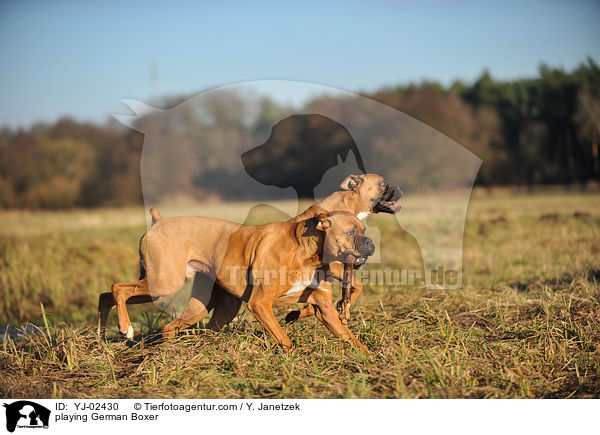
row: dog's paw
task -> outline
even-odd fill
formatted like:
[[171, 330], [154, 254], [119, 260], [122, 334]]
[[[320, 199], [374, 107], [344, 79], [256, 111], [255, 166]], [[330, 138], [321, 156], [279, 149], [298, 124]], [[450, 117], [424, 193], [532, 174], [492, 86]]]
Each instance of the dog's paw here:
[[130, 340], [133, 339], [134, 335], [134, 330], [132, 325], [130, 325], [127, 330], [125, 337]]

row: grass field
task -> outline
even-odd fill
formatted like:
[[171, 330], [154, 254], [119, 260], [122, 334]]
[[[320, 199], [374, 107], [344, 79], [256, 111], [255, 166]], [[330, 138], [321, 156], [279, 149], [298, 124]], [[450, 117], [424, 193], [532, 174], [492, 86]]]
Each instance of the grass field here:
[[[21, 325], [27, 321], [42, 327], [39, 333], [11, 339], [8, 333], [0, 345], [0, 397], [87, 397], [340, 398], [587, 398], [600, 396], [600, 194], [559, 193], [475, 195], [471, 202], [464, 236], [464, 288], [459, 290], [428, 290], [416, 287], [368, 286], [354, 307], [350, 327], [375, 354], [365, 357], [332, 335], [313, 318], [284, 327], [296, 347], [291, 353], [280, 353], [245, 308], [226, 330], [217, 334], [199, 328], [159, 346], [142, 339], [161, 328], [170, 318], [151, 304], [130, 308], [138, 336], [129, 344], [118, 337], [115, 313], [110, 314], [108, 342], [100, 342], [95, 334], [97, 296], [112, 284], [137, 278], [137, 242], [146, 225], [143, 208], [58, 212], [0, 212], [0, 325]], [[396, 232], [382, 256], [385, 266], [405, 268], [422, 266], [415, 240], [392, 224], [389, 216], [376, 216], [378, 224]], [[282, 319], [287, 308], [278, 311]]]

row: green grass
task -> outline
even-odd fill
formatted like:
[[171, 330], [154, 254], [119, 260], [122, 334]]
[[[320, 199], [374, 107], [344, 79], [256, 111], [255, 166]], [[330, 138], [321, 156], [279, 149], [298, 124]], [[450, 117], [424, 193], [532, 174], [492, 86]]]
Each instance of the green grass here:
[[[296, 347], [290, 354], [278, 351], [245, 307], [229, 328], [218, 334], [198, 328], [161, 345], [145, 339], [164, 325], [170, 317], [150, 305], [130, 308], [137, 334], [132, 345], [118, 338], [115, 313], [110, 314], [108, 342], [99, 342], [94, 333], [98, 293], [109, 290], [111, 283], [137, 278], [137, 240], [146, 227], [143, 209], [77, 211], [56, 213], [1, 212], [0, 221], [0, 325], [19, 325], [28, 320], [43, 327], [42, 302], [49, 328], [17, 340], [5, 339], [0, 345], [0, 397], [317, 397], [321, 398], [572, 397], [600, 397], [600, 196], [569, 193], [542, 193], [531, 195], [475, 195], [471, 201], [464, 239], [464, 288], [459, 290], [428, 290], [420, 288], [368, 286], [353, 309], [350, 327], [375, 354], [367, 358], [333, 336], [313, 318], [284, 327]], [[413, 237], [395, 225], [388, 215], [369, 218], [392, 233], [382, 252], [384, 267], [421, 268], [419, 249]], [[234, 206], [228, 206], [227, 218], [237, 218]], [[419, 219], [428, 219], [426, 209]], [[287, 308], [278, 310], [281, 319]]]

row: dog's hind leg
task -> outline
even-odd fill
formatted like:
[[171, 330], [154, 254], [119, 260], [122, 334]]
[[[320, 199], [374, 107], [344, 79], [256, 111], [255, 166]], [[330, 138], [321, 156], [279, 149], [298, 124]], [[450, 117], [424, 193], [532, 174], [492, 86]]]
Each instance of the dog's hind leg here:
[[105, 335], [106, 327], [108, 316], [110, 312], [115, 304], [114, 298], [112, 292], [106, 292], [99, 295], [98, 308], [98, 334], [102, 339]]
[[214, 306], [210, 304], [213, 302], [213, 286], [215, 286], [214, 280], [201, 272], [195, 273], [190, 297], [187, 305], [184, 311], [180, 316], [163, 327], [162, 334], [163, 338], [169, 338], [175, 336], [181, 330], [191, 326], [203, 319]]
[[195, 324], [201, 320], [214, 308], [213, 314], [206, 328], [216, 331], [219, 331], [226, 327], [237, 314], [241, 305], [242, 301], [224, 290], [219, 286], [216, 283], [213, 288], [210, 300], [206, 306], [201, 299], [192, 296], [189, 301], [184, 313], [178, 318], [166, 325], [163, 329], [163, 338], [169, 338], [174, 336], [178, 332]]
[[241, 299], [227, 292], [215, 283], [208, 308], [209, 312], [214, 306], [214, 312], [206, 328], [216, 331], [220, 331], [228, 325], [238, 313], [242, 303]]
[[162, 332], [162, 338], [169, 338], [173, 337], [181, 330], [189, 327], [195, 324], [204, 318], [208, 313], [207, 307], [198, 299], [194, 298], [190, 298], [187, 306], [181, 316], [164, 326]]
[[[146, 279], [143, 279], [135, 283], [117, 283], [112, 285], [112, 293], [117, 309], [120, 332], [126, 336], [129, 339], [133, 338], [133, 329], [128, 314], [126, 306], [128, 300], [135, 297], [139, 302], [138, 303], [153, 301], [153, 299], [150, 295]], [[99, 313], [100, 321], [102, 320], [102, 314]], [[108, 305], [107, 298], [105, 298], [106, 305]]]
[[[102, 338], [104, 338], [106, 329], [107, 320], [110, 312], [115, 305], [116, 305], [114, 297], [112, 292], [106, 292], [99, 295], [98, 310], [98, 335]], [[127, 305], [141, 304], [155, 301], [157, 299], [147, 295], [143, 295], [139, 296], [133, 296], [126, 301]]]

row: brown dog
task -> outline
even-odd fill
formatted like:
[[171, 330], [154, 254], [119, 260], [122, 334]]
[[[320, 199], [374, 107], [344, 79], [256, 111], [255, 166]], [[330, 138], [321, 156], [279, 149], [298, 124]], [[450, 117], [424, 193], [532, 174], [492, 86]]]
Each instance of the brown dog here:
[[[395, 202], [403, 195], [398, 186], [391, 187], [383, 177], [374, 174], [348, 176], [340, 185], [341, 191], [336, 192], [314, 205], [298, 216], [287, 222], [296, 222], [316, 216], [321, 212], [340, 211], [346, 211], [362, 219], [373, 213], [397, 213], [402, 207]], [[165, 337], [172, 336], [178, 331], [193, 325], [201, 320], [214, 308], [214, 312], [207, 326], [211, 330], [221, 330], [237, 315], [242, 301], [219, 287], [218, 283], [213, 284], [210, 278], [198, 272], [194, 278], [194, 284], [192, 290], [192, 295], [185, 310], [182, 315], [165, 326], [163, 332]], [[301, 310], [291, 311], [286, 317], [286, 322], [292, 322], [298, 319], [314, 315], [316, 311], [312, 305], [307, 305]], [[342, 280], [343, 266], [340, 262], [331, 262], [324, 266], [323, 273], [330, 271], [333, 278]], [[363, 288], [362, 283], [358, 280], [353, 278], [351, 285], [351, 303], [359, 296]], [[203, 287], [212, 289], [209, 302], [202, 301], [201, 295]], [[364, 265], [363, 258], [359, 267]]]
[[[398, 186], [390, 187], [387, 181], [381, 176], [374, 174], [367, 174], [363, 175], [350, 175], [340, 185], [341, 191], [336, 192], [308, 209], [297, 217], [289, 221], [294, 222], [314, 216], [322, 209], [328, 211], [340, 210], [350, 212], [361, 220], [374, 213], [384, 213], [395, 214], [400, 211], [401, 206], [395, 202], [401, 197], [402, 193]], [[291, 311], [286, 317], [286, 322], [291, 322], [306, 317], [314, 315], [314, 309], [310, 304], [299, 310]], [[362, 293], [363, 287], [361, 282], [353, 277], [351, 284], [351, 304]], [[333, 277], [341, 281], [344, 269], [341, 262], [333, 262], [328, 264]], [[362, 263], [357, 267], [361, 267], [366, 263]]]
[[[337, 210], [349, 212], [361, 219], [373, 213], [397, 213], [401, 207], [394, 202], [402, 196], [399, 187], [390, 187], [384, 178], [376, 174], [350, 175], [340, 185], [341, 191], [336, 192], [308, 209], [288, 222], [297, 222], [303, 219], [313, 217], [324, 210], [329, 211]], [[221, 288], [212, 277], [202, 273], [195, 273], [191, 297], [185, 310], [179, 318], [175, 319], [164, 327], [163, 334], [166, 338], [172, 336], [178, 331], [199, 322], [214, 308], [213, 314], [207, 326], [210, 330], [221, 330], [236, 316], [241, 306], [242, 300]], [[103, 337], [108, 316], [115, 302], [112, 292], [100, 294], [98, 309], [99, 314], [98, 333]], [[313, 305], [308, 305], [301, 310], [291, 311], [286, 317], [287, 322], [314, 315], [315, 311]], [[132, 292], [132, 297], [126, 298], [127, 304], [136, 304], [150, 302], [156, 299], [149, 295]], [[354, 278], [351, 284], [351, 300], [354, 301], [362, 291], [362, 283]], [[343, 267], [341, 263], [330, 263], [331, 275], [337, 279], [342, 279]], [[212, 289], [209, 301], [202, 301], [201, 295], [203, 286]], [[154, 207], [151, 211], [153, 224], [160, 220], [160, 215]], [[141, 261], [140, 268], [140, 281], [145, 277], [145, 268]], [[207, 252], [214, 248], [208, 239], [204, 248]], [[218, 229], [226, 240], [231, 234], [222, 233], [224, 228]], [[203, 244], [205, 239], [200, 237], [195, 243]], [[238, 228], [233, 224], [231, 231]], [[144, 257], [140, 248], [140, 258]]]
[[219, 286], [233, 296], [248, 303], [248, 308], [273, 338], [286, 349], [291, 347], [291, 342], [277, 321], [272, 310], [273, 304], [282, 305], [304, 301], [314, 305], [316, 315], [334, 335], [350, 341], [364, 352], [369, 352], [339, 319], [333, 304], [331, 283], [320, 279], [316, 271], [324, 266], [324, 259], [366, 258], [374, 252], [373, 242], [364, 235], [364, 227], [356, 217], [346, 212], [334, 212], [293, 223], [272, 223], [259, 226], [247, 226], [217, 219], [197, 217], [180, 217], [158, 220], [140, 240], [140, 262], [144, 273], [137, 283], [113, 284], [112, 294], [117, 307], [120, 331], [129, 338], [133, 338], [133, 330], [125, 305], [131, 297], [151, 299], [172, 295], [182, 286], [188, 272], [201, 272], [215, 279]]

